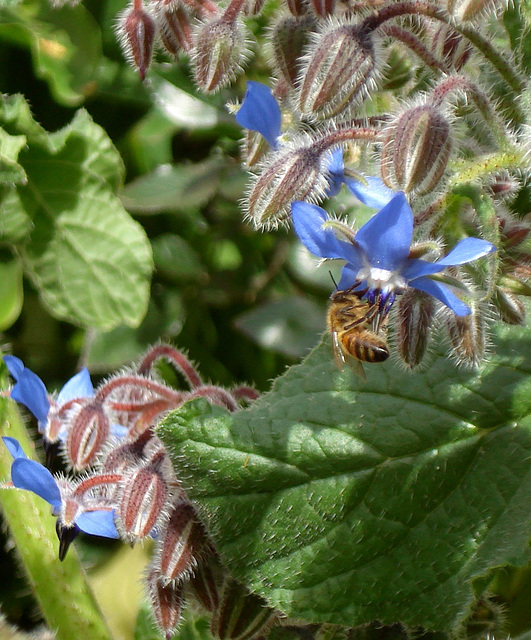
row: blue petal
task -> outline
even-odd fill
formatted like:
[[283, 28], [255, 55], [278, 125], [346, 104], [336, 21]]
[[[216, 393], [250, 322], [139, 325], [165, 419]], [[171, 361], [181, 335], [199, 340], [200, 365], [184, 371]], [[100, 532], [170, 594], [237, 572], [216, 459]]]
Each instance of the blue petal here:
[[126, 427], [119, 424], [111, 424], [110, 430], [110, 434], [117, 437], [122, 438], [128, 435], [129, 431], [130, 430]]
[[56, 402], [58, 406], [60, 406], [73, 399], [90, 397], [94, 396], [94, 388], [91, 381], [89, 372], [85, 366], [80, 371], [69, 380], [63, 387], [57, 397]]
[[462, 240], [444, 257], [436, 262], [437, 264], [445, 266], [456, 266], [470, 262], [496, 251], [496, 247], [491, 243], [481, 239], [473, 237], [469, 237]]
[[114, 511], [91, 511], [89, 512], [84, 512], [76, 518], [75, 523], [78, 528], [85, 533], [110, 538], [120, 538], [114, 522]]
[[366, 177], [367, 184], [353, 178], [345, 177], [345, 182], [348, 188], [355, 197], [361, 202], [367, 206], [377, 209], [381, 209], [391, 201], [397, 193], [386, 187], [382, 180], [376, 177]]
[[22, 373], [25, 367], [22, 360], [15, 356], [7, 355], [2, 357], [12, 377], [16, 380]]
[[281, 111], [279, 106], [269, 87], [261, 83], [252, 81], [248, 81], [247, 86], [247, 90], [242, 104], [236, 116], [237, 122], [242, 126], [248, 129], [261, 133], [274, 150], [277, 146], [277, 139], [281, 132]]
[[371, 266], [394, 271], [401, 269], [409, 253], [413, 230], [413, 214], [404, 192], [398, 192], [388, 204], [377, 213], [357, 232], [355, 239], [365, 254], [367, 260]]
[[354, 245], [338, 240], [331, 228], [323, 228], [322, 224], [328, 220], [327, 212], [316, 205], [300, 201], [294, 201], [291, 206], [292, 217], [294, 228], [301, 241], [311, 253], [321, 258], [343, 259], [352, 264], [355, 269], [359, 268], [358, 250]]
[[456, 315], [461, 316], [470, 315], [470, 308], [456, 296], [444, 284], [426, 277], [420, 277], [409, 283], [411, 286], [434, 297], [450, 308]]
[[22, 448], [19, 442], [15, 438], [9, 437], [2, 437], [2, 439], [10, 453], [14, 459], [21, 458], [27, 458], [27, 457]]
[[348, 264], [343, 267], [341, 274], [340, 280], [338, 286], [338, 290], [342, 291], [348, 289], [353, 286], [357, 279], [358, 269], [354, 269]]
[[344, 175], [343, 152], [341, 148], [339, 148], [332, 151], [325, 160], [327, 175], [329, 181], [329, 185], [326, 192], [326, 196], [330, 198], [336, 196], [340, 190], [344, 180]]
[[405, 279], [409, 282], [419, 277], [431, 275], [438, 273], [447, 267], [439, 261], [433, 263], [418, 259], [408, 259], [405, 266], [401, 271], [401, 272]]
[[57, 509], [61, 507], [61, 497], [59, 489], [55, 480], [48, 469], [36, 461], [19, 457], [12, 463], [11, 474], [12, 482], [15, 487], [31, 491], [45, 500]]

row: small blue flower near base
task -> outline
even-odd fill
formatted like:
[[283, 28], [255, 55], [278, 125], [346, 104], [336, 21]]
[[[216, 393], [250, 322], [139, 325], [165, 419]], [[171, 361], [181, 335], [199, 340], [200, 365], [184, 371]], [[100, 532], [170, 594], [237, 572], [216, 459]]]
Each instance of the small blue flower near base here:
[[337, 239], [326, 211], [315, 205], [299, 201], [292, 203], [292, 217], [295, 231], [308, 250], [319, 258], [345, 260], [338, 288], [344, 290], [351, 288], [362, 291], [366, 290], [364, 297], [372, 304], [378, 301], [381, 317], [385, 316], [390, 309], [396, 297], [410, 286], [434, 297], [448, 307], [458, 316], [469, 315], [470, 309], [447, 286], [431, 277], [449, 267], [468, 263], [496, 251], [496, 247], [487, 241], [471, 237], [463, 239], [444, 257], [434, 262], [409, 257], [413, 233], [413, 214], [404, 192], [399, 192], [354, 235], [349, 242]]
[[[17, 440], [10, 437], [1, 438], [14, 459], [11, 468], [11, 481], [15, 488], [31, 491], [51, 504], [53, 516], [60, 516], [63, 499], [58, 483], [49, 470], [41, 464], [28, 458]], [[104, 510], [97, 510], [91, 511], [87, 510], [80, 513], [74, 520], [74, 528], [88, 534], [111, 538], [119, 538], [114, 522], [114, 511]]]

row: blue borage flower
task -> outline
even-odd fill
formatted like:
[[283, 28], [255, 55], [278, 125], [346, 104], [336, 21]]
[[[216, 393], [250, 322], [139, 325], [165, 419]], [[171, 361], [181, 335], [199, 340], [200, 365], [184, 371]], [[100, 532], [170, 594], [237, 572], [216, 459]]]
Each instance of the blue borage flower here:
[[[11, 481], [15, 488], [31, 491], [49, 503], [52, 508], [52, 514], [58, 518], [61, 514], [63, 500], [60, 485], [48, 469], [36, 461], [29, 459], [24, 452], [20, 444], [16, 439], [9, 437], [1, 438], [14, 459], [11, 468]], [[84, 510], [80, 509], [74, 520], [74, 528], [88, 534], [112, 538], [119, 538], [114, 522], [114, 510]]]
[[[235, 117], [238, 123], [243, 127], [261, 134], [267, 141], [272, 150], [276, 150], [280, 147], [281, 125], [281, 111], [278, 103], [268, 86], [258, 82], [248, 81], [246, 93], [241, 106]], [[359, 175], [359, 179], [350, 175], [344, 166], [342, 149], [336, 149], [329, 153], [326, 163], [329, 181], [329, 185], [326, 195], [332, 197], [338, 194], [343, 183], [360, 202], [372, 208], [379, 209], [389, 202], [396, 193], [386, 187], [380, 178], [372, 177], [366, 177]]]
[[315, 205], [299, 201], [292, 203], [292, 219], [296, 233], [310, 252], [321, 258], [346, 260], [338, 287], [341, 291], [350, 288], [365, 292], [364, 296], [370, 304], [378, 302], [380, 316], [384, 317], [390, 309], [396, 297], [410, 287], [431, 295], [447, 306], [458, 316], [469, 315], [470, 309], [447, 286], [431, 277], [449, 267], [469, 263], [496, 250], [495, 246], [484, 240], [471, 237], [463, 239], [444, 257], [434, 262], [409, 257], [413, 233], [413, 214], [404, 192], [399, 192], [356, 233], [348, 231], [338, 223], [338, 227], [348, 234], [349, 242], [337, 239], [326, 211]]

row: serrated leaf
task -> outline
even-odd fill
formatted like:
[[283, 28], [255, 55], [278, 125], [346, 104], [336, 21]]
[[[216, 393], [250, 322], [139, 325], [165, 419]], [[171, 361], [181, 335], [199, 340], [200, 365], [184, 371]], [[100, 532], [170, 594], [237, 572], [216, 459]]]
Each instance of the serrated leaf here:
[[102, 128], [95, 124], [85, 111], [78, 112], [70, 125], [50, 135], [32, 120], [27, 104], [20, 96], [3, 98], [0, 113], [0, 124], [19, 135], [27, 132], [28, 146], [19, 152], [18, 161], [26, 173], [28, 183], [7, 194], [3, 203], [7, 217], [2, 223], [0, 231], [6, 239], [17, 244], [27, 273], [40, 293], [51, 314], [79, 325], [109, 330], [121, 324], [137, 326], [145, 313], [149, 297], [149, 283], [152, 266], [151, 249], [143, 228], [127, 214], [115, 192], [122, 179], [123, 166], [119, 155]]
[[27, 142], [25, 136], [12, 136], [0, 128], [0, 184], [11, 185], [9, 184], [25, 183], [26, 179], [26, 175], [23, 168], [17, 162], [19, 152]]
[[528, 329], [498, 328], [491, 361], [475, 373], [457, 368], [440, 353], [426, 371], [410, 374], [391, 362], [367, 366], [366, 384], [349, 371], [339, 372], [333, 362], [328, 338], [300, 365], [292, 368], [274, 384], [273, 390], [247, 409], [233, 414], [196, 401], [169, 415], [158, 430], [171, 455], [177, 473], [206, 522], [226, 566], [239, 579], [287, 615], [309, 621], [356, 626], [375, 620], [444, 632], [453, 632], [468, 614], [474, 599], [471, 582], [494, 567], [523, 561], [530, 533], [531, 377], [531, 340]]

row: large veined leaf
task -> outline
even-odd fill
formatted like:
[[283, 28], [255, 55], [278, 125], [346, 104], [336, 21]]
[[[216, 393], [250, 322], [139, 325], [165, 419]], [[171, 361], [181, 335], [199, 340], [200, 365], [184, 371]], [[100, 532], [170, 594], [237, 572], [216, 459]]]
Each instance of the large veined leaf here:
[[474, 598], [472, 583], [497, 566], [524, 563], [530, 534], [531, 470], [531, 338], [526, 328], [498, 328], [490, 361], [478, 371], [459, 369], [442, 353], [433, 358], [430, 368], [411, 375], [392, 362], [367, 366], [367, 382], [335, 367], [328, 339], [273, 384], [273, 389], [248, 409], [232, 414], [199, 401], [184, 406], [161, 423], [158, 432], [169, 449], [177, 472], [209, 528], [224, 562], [235, 576], [287, 615], [305, 620], [355, 626], [374, 620], [447, 632], [454, 631], [470, 611]]
[[0, 231], [4, 240], [13, 243], [23, 260], [26, 274], [30, 277], [52, 315], [78, 324], [107, 330], [122, 324], [137, 326], [143, 318], [147, 307], [152, 264], [151, 249], [144, 230], [126, 212], [116, 193], [123, 180], [123, 166], [119, 155], [103, 129], [94, 123], [86, 112], [80, 110], [70, 124], [54, 134], [48, 134], [32, 118], [27, 105], [22, 96], [4, 97], [0, 106], [0, 124], [13, 141], [25, 136], [26, 146], [17, 150], [17, 164], [24, 172], [25, 182], [11, 189], [4, 197], [3, 205], [4, 211]]

